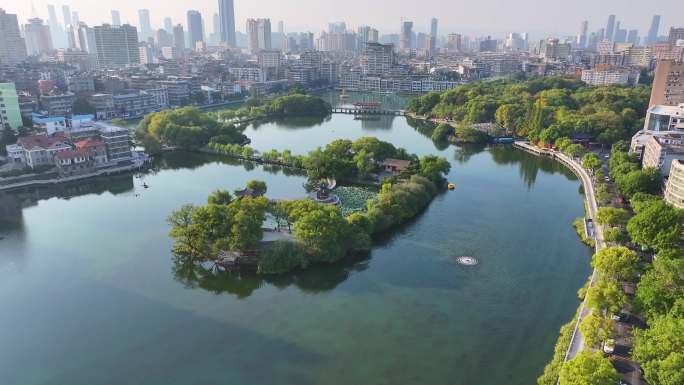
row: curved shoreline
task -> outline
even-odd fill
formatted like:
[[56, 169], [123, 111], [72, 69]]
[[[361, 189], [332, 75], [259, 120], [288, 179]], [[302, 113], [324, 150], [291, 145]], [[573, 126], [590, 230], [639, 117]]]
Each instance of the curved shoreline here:
[[[553, 150], [540, 149], [526, 142], [515, 142], [513, 146], [519, 149], [538, 156], [549, 156], [567, 167], [580, 178], [583, 186], [587, 205], [587, 216], [594, 220], [598, 209], [598, 205], [595, 198], [594, 188], [590, 177], [586, 171], [582, 166], [566, 155]], [[566, 362], [574, 358], [584, 347], [584, 340], [579, 329], [579, 326], [582, 320], [589, 312], [587, 306], [587, 296], [585, 296], [579, 308], [574, 327], [570, 343], [562, 362]], [[598, 225], [596, 228], [596, 239], [595, 252], [600, 251], [605, 245], [602, 226]], [[589, 283], [589, 287], [594, 286], [597, 276], [597, 272], [594, 268]]]

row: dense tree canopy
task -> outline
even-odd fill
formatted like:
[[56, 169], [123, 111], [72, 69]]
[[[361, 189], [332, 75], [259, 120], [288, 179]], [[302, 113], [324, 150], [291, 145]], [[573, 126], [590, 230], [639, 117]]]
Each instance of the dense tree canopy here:
[[573, 359], [565, 363], [560, 372], [560, 385], [615, 385], [619, 377], [617, 372], [609, 359], [605, 357], [599, 352], [590, 352], [586, 350], [581, 352]]
[[650, 321], [650, 329], [641, 331], [637, 329], [634, 350], [634, 355], [640, 363], [645, 373], [645, 377], [650, 385], [680, 385], [684, 383], [684, 317], [662, 316]]
[[675, 247], [680, 240], [684, 217], [681, 211], [668, 204], [662, 200], [652, 200], [641, 207], [633, 218], [628, 221], [627, 229], [632, 239], [635, 243], [653, 248], [659, 250]]
[[599, 271], [603, 278], [608, 278], [617, 281], [626, 281], [631, 279], [636, 272], [639, 259], [635, 252], [625, 247], [610, 247], [602, 249], [593, 256], [592, 265]]
[[212, 114], [204, 113], [195, 108], [186, 107], [178, 109], [162, 111], [148, 115], [140, 122], [136, 134], [139, 139], [153, 140], [169, 145], [187, 149], [198, 148], [207, 144], [213, 138], [218, 137], [231, 143], [242, 143], [247, 139], [235, 126], [219, 122]]
[[476, 82], [463, 85], [442, 93], [430, 93], [414, 100], [408, 105], [408, 110], [421, 115], [451, 119], [463, 123], [497, 122], [520, 136], [526, 136], [550, 144], [554, 143], [556, 139], [578, 133], [590, 134], [603, 143], [612, 143], [618, 140], [627, 138], [642, 127], [641, 117], [645, 115], [650, 93], [649, 87], [640, 86], [635, 88], [621, 87], [596, 87], [588, 86], [575, 79], [545, 77], [520, 81], [514, 79]]

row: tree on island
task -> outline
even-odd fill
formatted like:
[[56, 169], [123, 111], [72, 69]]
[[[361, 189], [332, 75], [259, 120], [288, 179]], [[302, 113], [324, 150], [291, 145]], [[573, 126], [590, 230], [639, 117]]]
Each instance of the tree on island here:
[[267, 190], [267, 185], [264, 181], [256, 180], [251, 180], [247, 182], [246, 187], [256, 192], [257, 194], [262, 195], [266, 194]]

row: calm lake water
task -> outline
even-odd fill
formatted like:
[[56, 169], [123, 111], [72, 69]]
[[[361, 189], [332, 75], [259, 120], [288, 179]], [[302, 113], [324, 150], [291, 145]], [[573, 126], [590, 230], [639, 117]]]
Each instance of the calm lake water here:
[[[184, 203], [203, 203], [210, 192], [218, 188], [237, 189], [251, 179], [267, 180], [270, 198], [301, 198], [305, 178], [198, 154], [173, 154], [159, 160], [154, 170], [141, 176], [128, 176], [0, 196], [4, 222], [0, 234], [0, 383], [11, 385], [55, 384], [86, 385], [109, 384], [172, 385], [203, 384], [448, 384], [467, 385], [532, 384], [550, 357], [559, 327], [570, 319], [577, 306], [576, 292], [588, 275], [590, 251], [579, 242], [570, 223], [584, 213], [579, 181], [569, 171], [547, 159], [539, 159], [508, 147], [481, 149], [438, 146], [402, 117], [360, 122], [344, 114], [321, 121], [291, 119], [248, 128], [246, 132], [258, 150], [289, 149], [302, 154], [335, 138], [375, 136], [419, 154], [435, 153], [445, 157], [453, 163], [449, 180], [457, 185], [456, 191], [440, 195], [419, 218], [378, 242], [367, 258], [316, 268], [286, 276], [266, 279], [249, 275], [213, 274], [174, 263], [165, 217]], [[482, 263], [469, 269], [452, 262], [459, 255], [475, 255]]]

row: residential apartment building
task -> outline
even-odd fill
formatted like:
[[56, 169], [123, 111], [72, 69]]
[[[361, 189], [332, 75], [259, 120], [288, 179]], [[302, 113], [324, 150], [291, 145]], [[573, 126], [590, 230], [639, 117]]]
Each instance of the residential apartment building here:
[[44, 111], [48, 115], [62, 115], [71, 113], [76, 97], [74, 93], [70, 92], [67, 92], [63, 94], [56, 94], [40, 95], [40, 103], [41, 111]]
[[247, 48], [249, 52], [254, 53], [258, 52], [260, 50], [272, 50], [271, 37], [271, 26], [270, 19], [262, 19], [248, 19], [246, 27], [247, 35]]
[[684, 160], [674, 160], [669, 173], [669, 177], [666, 186], [664, 197], [667, 202], [681, 209], [684, 209]]
[[670, 134], [661, 136], [652, 136], [647, 139], [644, 151], [642, 164], [644, 168], [656, 168], [663, 176], [667, 177], [671, 170], [673, 161], [678, 160], [684, 160], [684, 138], [679, 134]]
[[6, 127], [9, 127], [13, 129], [16, 129], [22, 125], [22, 120], [18, 98], [18, 97], [14, 83], [0, 83], [0, 131]]
[[49, 52], [54, 49], [49, 27], [43, 23], [43, 20], [39, 18], [32, 18], [22, 27], [28, 55], [39, 55], [43, 53]]
[[636, 70], [624, 68], [614, 68], [610, 69], [588, 69], [582, 70], [581, 76], [581, 80], [588, 84], [596, 86], [608, 86], [612, 85], [635, 86], [638, 84], [640, 73]]
[[113, 26], [105, 24], [105, 25], [93, 27], [97, 56], [97, 64], [99, 68], [119, 68], [140, 63], [140, 55], [138, 45], [138, 36], [136, 28], [127, 24], [120, 26]]
[[19, 138], [16, 145], [8, 146], [7, 150], [15, 162], [22, 162], [32, 169], [43, 166], [51, 166], [55, 163], [54, 158], [57, 153], [71, 150], [71, 146], [63, 134], [57, 134], [53, 136], [49, 136], [45, 134], [39, 134]]
[[670, 60], [662, 60], [658, 62], [655, 72], [654, 80], [652, 86], [652, 91], [649, 106], [660, 105], [675, 106], [684, 102], [684, 63]]
[[99, 129], [102, 139], [105, 143], [107, 151], [107, 157], [110, 162], [119, 162], [132, 160], [131, 143], [130, 133], [129, 129], [111, 125], [102, 122], [98, 122], [94, 125]]
[[366, 43], [360, 60], [363, 74], [368, 76], [379, 75], [389, 72], [396, 64], [396, 56], [394, 52], [394, 46], [391, 44], [384, 44], [370, 42]]
[[20, 63], [27, 58], [27, 53], [25, 41], [21, 36], [18, 22], [16, 14], [8, 14], [0, 7], [0, 64], [13, 65]]

